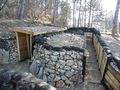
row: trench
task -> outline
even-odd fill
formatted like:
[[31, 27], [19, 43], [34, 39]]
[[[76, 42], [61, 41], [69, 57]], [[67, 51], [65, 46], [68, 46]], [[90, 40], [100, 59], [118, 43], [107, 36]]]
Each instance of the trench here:
[[75, 84], [77, 85], [73, 86], [69, 87], [71, 88], [60, 88], [57, 90], [69, 90], [67, 89], [72, 90], [106, 90], [106, 85], [105, 87], [104, 83], [101, 82], [102, 80], [101, 74], [98, 67], [98, 63], [97, 61], [96, 54], [93, 44], [92, 39], [86, 38], [86, 56], [84, 57], [83, 68], [83, 74], [82, 72], [83, 76], [83, 82], [79, 82]]

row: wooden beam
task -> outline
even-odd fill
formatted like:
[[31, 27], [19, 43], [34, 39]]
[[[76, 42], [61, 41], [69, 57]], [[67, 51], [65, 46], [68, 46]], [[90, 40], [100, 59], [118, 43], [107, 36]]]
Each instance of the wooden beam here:
[[9, 30], [22, 33], [26, 34], [30, 34], [33, 35], [33, 32], [30, 32], [22, 29], [12, 28], [8, 28], [8, 30]]
[[19, 62], [21, 60], [20, 53], [19, 41], [18, 37], [19, 39], [18, 34], [18, 32], [16, 32], [16, 35], [17, 47], [19, 59]]

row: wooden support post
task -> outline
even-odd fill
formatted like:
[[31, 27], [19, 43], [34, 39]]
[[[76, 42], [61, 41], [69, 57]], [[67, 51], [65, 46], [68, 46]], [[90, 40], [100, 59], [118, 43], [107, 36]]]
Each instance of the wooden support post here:
[[28, 56], [30, 59], [30, 52], [29, 54], [30, 50], [30, 36], [27, 34], [26, 33], [27, 37], [27, 42], [28, 52]]
[[18, 37], [19, 39], [18, 34], [16, 31], [16, 35], [17, 47], [19, 59], [19, 62], [21, 60], [20, 53], [19, 41]]
[[30, 35], [30, 59], [29, 64], [33, 63], [32, 62], [32, 35]]

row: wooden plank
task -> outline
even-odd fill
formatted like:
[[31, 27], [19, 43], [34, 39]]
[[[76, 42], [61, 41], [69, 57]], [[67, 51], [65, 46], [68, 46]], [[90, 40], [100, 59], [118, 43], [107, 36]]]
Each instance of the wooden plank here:
[[16, 37], [17, 45], [17, 49], [19, 58], [19, 62], [21, 59], [20, 55], [20, 51], [19, 47], [20, 49], [19, 44], [18, 33], [16, 31]]
[[97, 44], [97, 40], [95, 35], [95, 49], [97, 53], [97, 45], [96, 47]]
[[17, 31], [18, 39], [18, 43], [17, 41], [18, 45], [19, 53], [20, 60], [24, 60], [24, 59], [28, 58], [28, 51], [27, 53], [28, 49], [27, 44], [27, 39], [26, 34], [18, 32]]
[[28, 56], [30, 59], [30, 52], [29, 54], [30, 50], [30, 35], [27, 34], [27, 42], [28, 52]]
[[115, 86], [114, 81], [112, 81], [110, 77], [109, 78], [108, 74], [105, 74], [105, 79], [107, 82], [113, 89], [114, 90], [120, 90], [120, 89], [117, 88], [119, 87], [116, 87], [116, 84]]
[[120, 82], [117, 81], [119, 80], [116, 80], [114, 76], [108, 71], [110, 70], [107, 70], [106, 75], [109, 77], [108, 82], [115, 90], [120, 90]]
[[108, 69], [119, 82], [120, 82], [120, 73], [115, 70], [111, 65], [108, 65]]
[[[98, 59], [99, 69], [101, 64], [101, 63], [103, 59], [103, 54], [104, 54], [102, 46], [100, 46], [100, 51]], [[103, 64], [104, 64], [104, 63], [103, 62]]]
[[112, 90], [112, 88], [106, 79], [104, 79], [104, 82], [107, 87], [111, 90]]
[[64, 29], [57, 29], [56, 27], [56, 31], [54, 28], [52, 31], [52, 29], [48, 31], [44, 31], [43, 33], [43, 31], [41, 32], [39, 31], [35, 32], [22, 29], [15, 27], [17, 28], [8, 28], [8, 30], [9, 30], [22, 33], [32, 35], [33, 36], [41, 34], [46, 34], [54, 32], [58, 32], [66, 30]]
[[30, 35], [30, 59], [29, 64], [33, 63], [32, 62], [32, 35]]
[[107, 58], [108, 58], [107, 54], [104, 52], [103, 51], [104, 55], [103, 56], [103, 60], [101, 60], [100, 67], [100, 69], [102, 77], [103, 77], [106, 66], [107, 62]]
[[95, 35], [93, 33], [93, 43], [95, 49]]
[[100, 49], [100, 44], [101, 43], [97, 42], [97, 60], [99, 61]]
[[8, 30], [9, 30], [21, 33], [28, 34], [32, 34], [33, 36], [33, 32], [31, 32], [21, 29], [23, 30], [19, 29], [13, 28], [8, 28]]

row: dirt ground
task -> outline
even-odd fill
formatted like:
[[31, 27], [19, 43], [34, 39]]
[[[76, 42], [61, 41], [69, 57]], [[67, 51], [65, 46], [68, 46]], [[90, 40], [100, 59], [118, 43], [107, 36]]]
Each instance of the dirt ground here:
[[7, 69], [12, 70], [18, 72], [29, 72], [29, 65], [27, 60], [25, 61], [20, 62], [17, 64], [11, 64], [1, 65], [0, 63], [0, 69]]
[[117, 40], [114, 38], [109, 34], [102, 34], [102, 37], [103, 39], [110, 48], [111, 50], [113, 55], [120, 60], [120, 37], [118, 38], [117, 39]]

